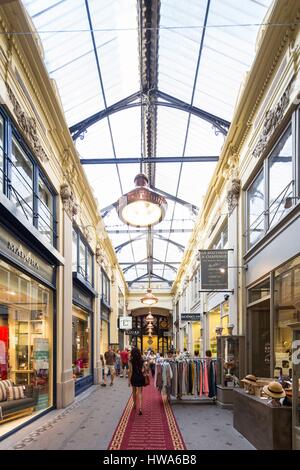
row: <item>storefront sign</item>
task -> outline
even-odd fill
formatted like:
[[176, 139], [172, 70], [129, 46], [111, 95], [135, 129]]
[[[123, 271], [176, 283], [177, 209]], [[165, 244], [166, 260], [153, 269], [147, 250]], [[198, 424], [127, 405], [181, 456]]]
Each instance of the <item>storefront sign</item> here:
[[128, 330], [132, 329], [132, 317], [128, 317], [130, 316], [126, 317], [119, 317], [119, 329], [124, 330]]
[[93, 310], [93, 297], [88, 295], [84, 292], [77, 286], [73, 284], [73, 301], [80, 306], [87, 309], [91, 311]]
[[220, 290], [228, 290], [228, 250], [200, 250], [201, 270], [201, 290], [207, 290], [211, 291]]
[[201, 320], [200, 315], [200, 313], [182, 313], [181, 316], [181, 320], [182, 322], [187, 321], [199, 321]]
[[126, 332], [124, 332], [128, 335], [133, 336], [139, 336], [141, 335], [141, 331], [138, 329], [129, 329], [131, 330], [126, 330]]
[[1, 226], [0, 229], [0, 252], [3, 256], [8, 257], [14, 261], [25, 270], [35, 274], [39, 277], [53, 284], [54, 279], [54, 267], [46, 262], [38, 255], [33, 251], [26, 247], [26, 245], [8, 231]]

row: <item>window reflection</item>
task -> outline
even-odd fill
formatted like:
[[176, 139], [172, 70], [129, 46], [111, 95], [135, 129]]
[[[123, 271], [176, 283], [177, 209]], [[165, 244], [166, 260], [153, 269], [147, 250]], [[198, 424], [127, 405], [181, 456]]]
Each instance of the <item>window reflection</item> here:
[[250, 187], [248, 191], [248, 216], [249, 238], [249, 247], [253, 246], [259, 239], [261, 239], [264, 233], [264, 218], [265, 196], [265, 187], [264, 174], [262, 169]]
[[41, 177], [39, 177], [38, 182], [39, 201], [38, 220], [38, 228], [40, 232], [46, 236], [51, 243], [53, 242], [53, 198], [52, 194], [47, 186]]
[[26, 218], [32, 222], [33, 222], [33, 164], [22, 150], [14, 138], [13, 140], [12, 145], [12, 157], [11, 180], [11, 199], [15, 204], [17, 208], [21, 209]]
[[[291, 358], [292, 350], [292, 329], [287, 325], [300, 321], [300, 257], [296, 257], [292, 266], [288, 263], [278, 271], [275, 274], [275, 329], [274, 333], [275, 351], [275, 375], [291, 376], [292, 366]], [[299, 264], [295, 266], [295, 261]]]
[[292, 183], [293, 175], [292, 148], [292, 131], [290, 126], [272, 153], [269, 159], [269, 227], [275, 225], [282, 217], [286, 211], [284, 205], [286, 197], [293, 196], [293, 187]]

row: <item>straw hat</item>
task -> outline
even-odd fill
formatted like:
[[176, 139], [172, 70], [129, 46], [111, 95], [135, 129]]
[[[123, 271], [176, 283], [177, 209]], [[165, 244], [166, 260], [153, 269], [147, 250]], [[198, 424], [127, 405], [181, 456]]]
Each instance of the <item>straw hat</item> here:
[[263, 387], [263, 392], [267, 395], [273, 398], [278, 398], [276, 399], [282, 398], [286, 396], [286, 393], [281, 384], [277, 382], [272, 382], [267, 385]]
[[255, 375], [249, 374], [250, 375], [246, 375], [246, 377], [240, 381], [248, 384], [253, 384], [257, 382], [257, 379]]

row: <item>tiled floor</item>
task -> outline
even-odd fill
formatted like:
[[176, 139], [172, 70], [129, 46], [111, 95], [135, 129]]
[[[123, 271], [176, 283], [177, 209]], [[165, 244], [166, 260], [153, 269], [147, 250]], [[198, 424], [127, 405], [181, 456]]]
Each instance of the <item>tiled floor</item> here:
[[[113, 387], [106, 387], [94, 386], [79, 396], [71, 406], [64, 410], [54, 410], [38, 420], [0, 442], [0, 450], [9, 449], [28, 449], [33, 450], [50, 449], [78, 450], [99, 449], [107, 449], [115, 429], [117, 425], [130, 395], [130, 390], [126, 379], [118, 378]], [[197, 404], [173, 404], [173, 410], [187, 447], [191, 450], [204, 449], [210, 450], [225, 449], [253, 449], [250, 443], [233, 428], [232, 421], [232, 411], [223, 409], [215, 405]]]
[[185, 440], [185, 444], [189, 450], [245, 450], [255, 450], [253, 446], [238, 432], [233, 427], [233, 414], [231, 410], [221, 408], [217, 405], [197, 404], [174, 404], [173, 409], [178, 425]]

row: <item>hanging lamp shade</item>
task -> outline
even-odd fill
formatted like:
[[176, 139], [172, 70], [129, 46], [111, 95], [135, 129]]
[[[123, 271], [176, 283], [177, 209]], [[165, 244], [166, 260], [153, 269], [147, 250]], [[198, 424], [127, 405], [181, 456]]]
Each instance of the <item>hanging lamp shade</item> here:
[[149, 188], [148, 183], [148, 179], [145, 174], [140, 173], [135, 177], [134, 181], [136, 188], [122, 196], [117, 202], [117, 212], [120, 219], [126, 224], [137, 227], [145, 227], [154, 225], [162, 221], [165, 216], [167, 208], [167, 203], [165, 198]]
[[152, 290], [150, 289], [151, 288], [147, 289], [147, 294], [146, 292], [145, 296], [140, 299], [143, 304], [150, 306], [156, 304], [158, 302], [158, 298], [156, 297], [152, 294]]
[[154, 319], [153, 315], [152, 315], [150, 311], [149, 313], [146, 317], [147, 324], [148, 323], [152, 323]]

